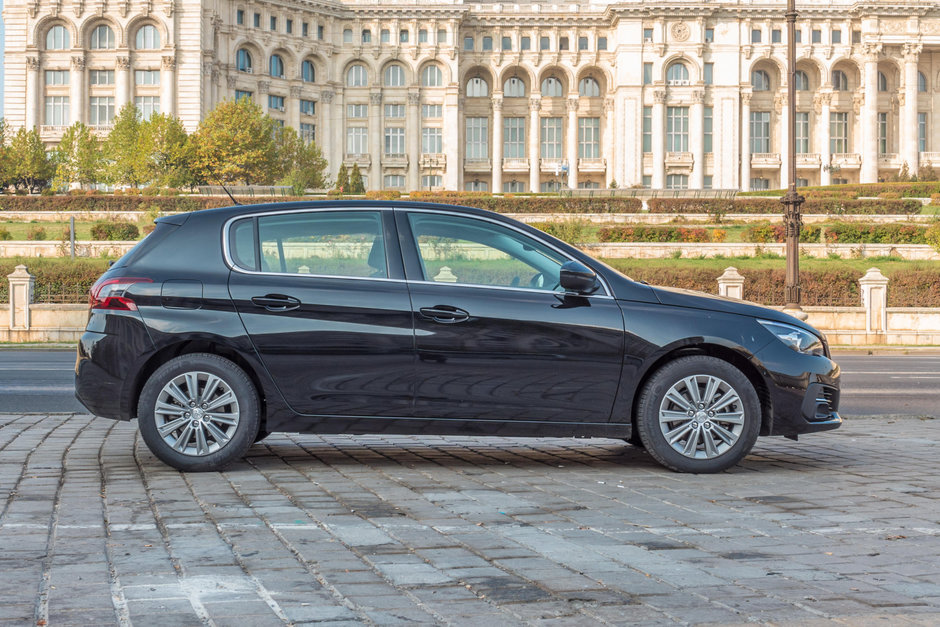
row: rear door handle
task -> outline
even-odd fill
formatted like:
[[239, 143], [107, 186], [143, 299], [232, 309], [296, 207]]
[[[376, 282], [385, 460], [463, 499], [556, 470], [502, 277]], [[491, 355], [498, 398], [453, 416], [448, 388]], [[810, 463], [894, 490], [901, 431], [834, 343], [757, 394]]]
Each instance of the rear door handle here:
[[470, 316], [468, 312], [458, 308], [444, 305], [440, 305], [433, 307], [424, 307], [419, 309], [420, 314], [424, 317], [440, 323], [451, 324], [468, 320]]
[[268, 295], [252, 297], [251, 302], [255, 305], [272, 312], [284, 312], [298, 309], [301, 305], [301, 301], [293, 297], [281, 294], [266, 294]]

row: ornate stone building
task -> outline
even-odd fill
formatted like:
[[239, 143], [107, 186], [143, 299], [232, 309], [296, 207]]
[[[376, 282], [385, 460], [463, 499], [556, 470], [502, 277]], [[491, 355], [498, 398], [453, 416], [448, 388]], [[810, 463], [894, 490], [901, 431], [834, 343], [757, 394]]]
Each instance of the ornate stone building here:
[[[122, 105], [134, 101], [145, 115], [155, 111], [177, 114], [191, 131], [208, 111], [225, 98], [251, 97], [271, 115], [322, 145], [334, 173], [340, 162], [359, 163], [370, 189], [436, 188], [505, 191], [639, 185], [656, 188], [776, 188], [787, 182], [786, 142], [787, 110], [785, 0], [755, 0], [481, 3], [470, 0], [386, 0], [380, 3], [351, 0], [4, 0], [6, 115], [12, 126], [36, 126], [51, 144], [77, 119], [105, 131]], [[921, 164], [940, 166], [940, 124], [934, 124], [940, 89], [940, 2], [929, 0], [801, 2], [797, 50], [798, 178], [805, 184], [876, 181], [898, 171], [904, 162], [912, 172]]]

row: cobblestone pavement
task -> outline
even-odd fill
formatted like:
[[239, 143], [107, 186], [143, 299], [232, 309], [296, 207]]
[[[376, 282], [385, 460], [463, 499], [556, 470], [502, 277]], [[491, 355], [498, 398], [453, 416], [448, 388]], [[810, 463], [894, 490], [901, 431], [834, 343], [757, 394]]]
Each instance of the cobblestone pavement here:
[[545, 440], [439, 437], [275, 435], [251, 450], [250, 457], [227, 472], [183, 475], [159, 463], [140, 441], [135, 425], [76, 415], [0, 415], [0, 620], [36, 625], [276, 625], [320, 621], [355, 624], [450, 624], [454, 625], [728, 623], [937, 624], [940, 620], [940, 521], [938, 463], [939, 422], [909, 418], [855, 419], [836, 432], [806, 437], [800, 442], [762, 438], [751, 456], [737, 469], [715, 476], [679, 475], [659, 468], [643, 451], [612, 440]]

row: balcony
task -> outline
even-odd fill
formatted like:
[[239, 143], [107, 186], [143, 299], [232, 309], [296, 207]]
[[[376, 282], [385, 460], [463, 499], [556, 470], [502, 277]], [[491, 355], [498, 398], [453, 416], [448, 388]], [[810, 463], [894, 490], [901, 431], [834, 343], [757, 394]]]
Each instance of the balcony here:
[[548, 159], [543, 157], [539, 162], [541, 172], [554, 174], [557, 175], [562, 172], [566, 164], [565, 159], [555, 158]]
[[861, 155], [857, 153], [834, 153], [831, 157], [831, 165], [843, 169], [856, 169], [860, 168], [861, 162]]
[[821, 157], [819, 153], [801, 153], [797, 155], [797, 169], [816, 169], [820, 167], [821, 163]]
[[528, 172], [530, 168], [528, 158], [503, 158], [503, 170], [507, 172]]
[[781, 157], [779, 153], [751, 153], [751, 169], [778, 169], [781, 164]]
[[347, 153], [344, 157], [344, 163], [349, 167], [357, 165], [361, 168], [371, 166], [371, 154], [363, 154]]
[[60, 125], [44, 125], [40, 126], [40, 135], [44, 137], [52, 136], [57, 137], [61, 137], [65, 132], [68, 128], [68, 126]]
[[931, 167], [940, 167], [940, 152], [921, 152], [919, 156], [920, 163], [923, 165], [928, 165]]
[[383, 154], [381, 161], [382, 166], [393, 168], [407, 168], [409, 161], [407, 154]]
[[113, 124], [99, 124], [95, 125], [90, 125], [91, 131], [97, 135], [105, 135], [110, 133], [113, 128]]
[[878, 163], [879, 169], [900, 169], [902, 160], [899, 154], [895, 153], [883, 153], [878, 155]]
[[578, 158], [578, 172], [597, 173], [602, 173], [606, 171], [606, 158]]
[[694, 160], [692, 152], [667, 152], [666, 155], [665, 164], [667, 168], [691, 169], [693, 166]]
[[442, 153], [422, 153], [419, 162], [419, 167], [425, 169], [444, 169], [446, 166], [446, 156]]
[[464, 170], [467, 172], [490, 172], [492, 169], [492, 161], [488, 158], [466, 158], [464, 164]]

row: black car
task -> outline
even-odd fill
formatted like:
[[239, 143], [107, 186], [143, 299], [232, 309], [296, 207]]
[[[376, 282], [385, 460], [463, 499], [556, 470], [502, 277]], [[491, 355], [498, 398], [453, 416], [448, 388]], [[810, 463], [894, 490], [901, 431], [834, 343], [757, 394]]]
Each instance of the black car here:
[[88, 325], [77, 350], [76, 396], [95, 415], [122, 420], [138, 419], [143, 439], [158, 458], [181, 471], [219, 470], [271, 432], [620, 437], [643, 447], [661, 464], [678, 471], [703, 473], [724, 470], [744, 458], [760, 435], [790, 436], [838, 428], [839, 371], [820, 332], [791, 316], [745, 302], [639, 283], [537, 229], [491, 212], [469, 208], [411, 202], [341, 201], [236, 206], [159, 218], [154, 231], [114, 265], [92, 286]]

